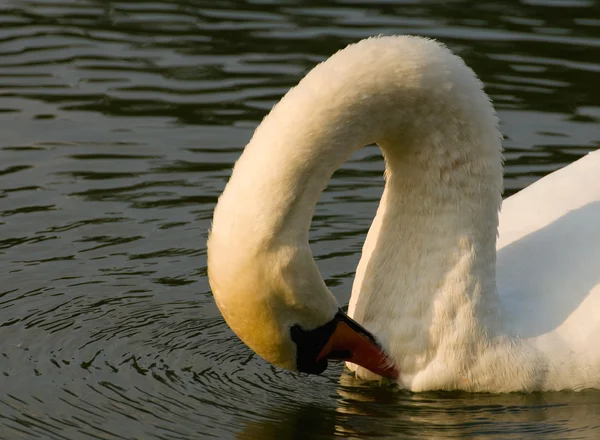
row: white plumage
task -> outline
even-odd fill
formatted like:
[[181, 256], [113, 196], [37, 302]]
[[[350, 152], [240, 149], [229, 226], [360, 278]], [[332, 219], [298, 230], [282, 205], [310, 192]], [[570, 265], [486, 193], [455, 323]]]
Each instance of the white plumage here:
[[[294, 369], [294, 348], [287, 329], [296, 322], [309, 329], [326, 323], [338, 307], [315, 266], [308, 243], [308, 231], [315, 204], [332, 173], [357, 149], [374, 142], [380, 146], [386, 161], [386, 184], [380, 205], [366, 240], [353, 287], [349, 314], [373, 333], [397, 364], [399, 385], [410, 390], [455, 389], [496, 392], [600, 388], [600, 303], [600, 153], [593, 154], [541, 180], [505, 201], [498, 228], [502, 186], [501, 142], [494, 110], [474, 73], [456, 56], [436, 41], [415, 37], [385, 37], [368, 39], [347, 47], [316, 67], [275, 106], [256, 131], [237, 164], [216, 209], [209, 244], [209, 276], [215, 299], [228, 323], [245, 342], [269, 361]], [[349, 364], [359, 377], [374, 378], [372, 372]]]

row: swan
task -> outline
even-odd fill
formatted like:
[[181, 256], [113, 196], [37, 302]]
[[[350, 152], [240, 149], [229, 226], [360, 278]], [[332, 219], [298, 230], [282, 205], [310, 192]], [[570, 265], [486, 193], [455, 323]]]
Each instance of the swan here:
[[[502, 211], [503, 167], [501, 140], [496, 113], [477, 76], [461, 59], [435, 40], [412, 36], [372, 37], [346, 47], [313, 69], [276, 104], [257, 129], [233, 169], [232, 175], [217, 204], [207, 245], [209, 282], [217, 305], [228, 325], [246, 344], [267, 361], [290, 370], [321, 374], [330, 360], [344, 361], [359, 379], [374, 380], [385, 376], [407, 390], [463, 390], [473, 392], [522, 392], [600, 388], [600, 152], [592, 153], [505, 200]], [[308, 231], [316, 203], [333, 172], [358, 149], [374, 142], [380, 147], [386, 163], [384, 190], [358, 265], [347, 315], [342, 311], [317, 270], [308, 242]]]

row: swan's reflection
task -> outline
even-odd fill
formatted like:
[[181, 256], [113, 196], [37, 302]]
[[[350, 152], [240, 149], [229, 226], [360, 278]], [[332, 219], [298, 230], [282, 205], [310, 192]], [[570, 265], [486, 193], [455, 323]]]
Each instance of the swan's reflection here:
[[547, 438], [595, 438], [600, 435], [600, 392], [596, 391], [578, 393], [492, 394], [473, 394], [458, 392], [412, 394], [359, 381], [349, 375], [343, 375], [340, 380], [338, 412], [355, 415], [353, 422], [336, 428], [348, 436], [357, 436], [361, 438], [395, 436], [401, 434], [431, 439], [476, 437], [480, 439], [494, 438], [520, 438], [525, 434], [535, 436], [543, 435]]
[[494, 395], [490, 394], [447, 393], [433, 393], [413, 394], [401, 391], [394, 387], [356, 380], [353, 376], [344, 373], [339, 380], [337, 407], [306, 405], [292, 405], [273, 408], [265, 418], [259, 421], [248, 422], [245, 428], [237, 437], [242, 440], [326, 439], [330, 438], [377, 439], [410, 437], [436, 439], [477, 437], [483, 439], [535, 437], [552, 438], [600, 438], [600, 392], [515, 394]]

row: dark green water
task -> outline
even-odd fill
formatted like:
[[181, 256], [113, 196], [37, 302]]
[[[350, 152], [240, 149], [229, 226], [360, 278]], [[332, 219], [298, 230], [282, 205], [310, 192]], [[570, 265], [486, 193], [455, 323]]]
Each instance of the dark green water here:
[[[206, 278], [205, 240], [216, 199], [226, 183], [233, 162], [268, 109], [317, 62], [351, 42], [375, 34], [411, 33], [439, 38], [461, 55], [483, 80], [498, 109], [506, 139], [506, 186], [508, 195], [600, 146], [600, 2], [580, 0], [426, 1], [213, 1], [5, 0], [0, 3], [0, 395], [0, 439], [62, 439], [254, 439], [521, 438], [600, 439], [600, 392], [492, 396], [455, 393], [415, 395], [353, 381], [337, 366], [320, 377], [303, 377], [271, 367], [255, 356], [232, 335], [214, 306]], [[383, 162], [375, 147], [361, 151], [334, 176], [317, 209], [312, 229], [312, 247], [326, 281], [342, 305], [347, 303], [361, 246], [381, 193]]]

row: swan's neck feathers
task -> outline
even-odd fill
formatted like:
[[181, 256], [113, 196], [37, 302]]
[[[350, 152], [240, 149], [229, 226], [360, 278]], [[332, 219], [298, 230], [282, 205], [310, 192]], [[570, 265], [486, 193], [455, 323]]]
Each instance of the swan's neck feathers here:
[[[502, 186], [501, 148], [496, 116], [479, 80], [461, 59], [436, 42], [418, 37], [367, 39], [340, 52], [315, 68], [277, 104], [257, 129], [236, 167], [216, 210], [209, 251], [210, 275], [218, 281], [251, 269], [249, 262], [275, 254], [281, 249], [293, 249], [309, 260], [308, 231], [316, 202], [334, 171], [357, 149], [374, 142], [380, 146], [386, 161], [386, 183], [383, 197], [365, 245], [354, 288], [351, 310], [355, 317], [378, 335], [408, 375], [432, 361], [440, 350], [452, 350], [491, 331], [496, 314], [495, 245]], [[269, 258], [267, 263], [277, 267], [277, 259]], [[308, 277], [318, 276], [318, 271], [309, 271]]]
[[[435, 177], [433, 170], [420, 170], [421, 180], [406, 179], [415, 171], [398, 169], [389, 174], [377, 214], [366, 240], [354, 283], [349, 314], [382, 339], [398, 364], [403, 385], [412, 390], [446, 388], [485, 387], [491, 384], [464, 383], [463, 372], [479, 370], [476, 365], [486, 359], [481, 355], [504, 330], [495, 284], [497, 209], [500, 202], [498, 188], [490, 183], [467, 197], [459, 195], [469, 183], [468, 173], [459, 178], [461, 171], [455, 170], [453, 175], [464, 182], [431, 189], [431, 182]], [[357, 375], [367, 378], [373, 377], [365, 369], [358, 369]], [[485, 376], [485, 381], [497, 378]]]

